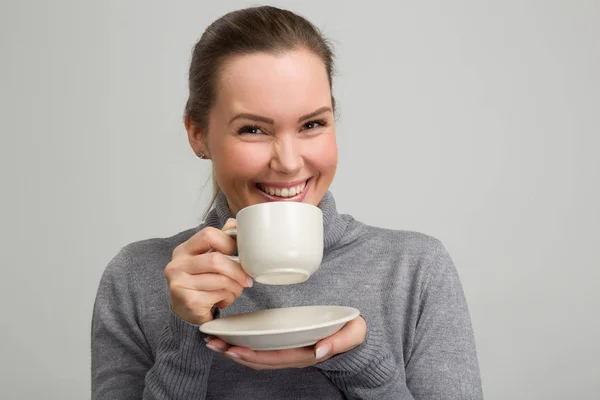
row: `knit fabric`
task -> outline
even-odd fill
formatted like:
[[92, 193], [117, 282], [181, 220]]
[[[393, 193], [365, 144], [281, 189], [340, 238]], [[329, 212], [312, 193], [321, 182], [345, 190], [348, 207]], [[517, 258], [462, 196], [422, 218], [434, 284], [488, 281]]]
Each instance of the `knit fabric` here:
[[256, 371], [236, 363], [208, 349], [198, 326], [183, 321], [172, 312], [164, 268], [170, 262], [173, 249], [206, 226], [221, 228], [232, 215], [222, 194], [203, 225], [168, 238], [151, 239], [126, 245], [109, 263], [100, 281], [92, 318], [92, 399], [345, 399], [483, 399], [477, 356], [469, 312], [458, 274], [450, 257], [440, 241], [424, 234], [366, 226], [348, 215], [338, 214], [332, 194], [328, 192], [319, 205], [324, 214], [324, 256], [320, 268], [305, 282], [293, 285], [273, 286], [256, 283], [248, 289], [230, 306], [220, 311], [220, 317], [265, 309], [309, 305], [340, 305], [358, 308], [368, 325], [367, 338], [359, 347], [308, 368]]

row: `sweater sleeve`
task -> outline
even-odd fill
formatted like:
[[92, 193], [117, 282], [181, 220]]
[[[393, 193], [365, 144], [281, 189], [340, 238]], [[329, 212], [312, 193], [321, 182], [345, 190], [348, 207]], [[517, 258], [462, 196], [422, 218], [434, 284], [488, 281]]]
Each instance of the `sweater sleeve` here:
[[214, 353], [207, 348], [198, 327], [182, 320], [171, 312], [165, 323], [154, 355], [145, 337], [142, 327], [141, 308], [136, 285], [131, 272], [132, 260], [125, 248], [111, 260], [101, 279], [95, 300], [92, 321], [91, 340], [92, 368], [92, 399], [107, 399], [111, 398], [126, 399], [205, 399], [207, 382]]
[[407, 384], [415, 399], [479, 400], [483, 398], [479, 368], [473, 331], [466, 299], [455, 266], [442, 244], [438, 242], [430, 262], [430, 269], [421, 293], [420, 306], [413, 345], [405, 367]]
[[337, 355], [315, 366], [319, 369], [350, 399], [379, 399], [383, 400], [394, 399], [413, 400], [405, 384], [401, 378], [400, 370], [396, 364], [393, 354], [386, 346], [386, 342], [381, 330], [366, 321], [368, 326], [367, 335], [362, 344], [349, 352]]
[[422, 286], [418, 319], [416, 324], [414, 344], [409, 358], [404, 365], [398, 365], [380, 329], [367, 321], [368, 329], [367, 336], [363, 344], [347, 353], [338, 355], [316, 366], [351, 399], [375, 398], [379, 399], [450, 400], [479, 400], [483, 398], [473, 332], [465, 297], [454, 264], [440, 242], [423, 262], [429, 270]]

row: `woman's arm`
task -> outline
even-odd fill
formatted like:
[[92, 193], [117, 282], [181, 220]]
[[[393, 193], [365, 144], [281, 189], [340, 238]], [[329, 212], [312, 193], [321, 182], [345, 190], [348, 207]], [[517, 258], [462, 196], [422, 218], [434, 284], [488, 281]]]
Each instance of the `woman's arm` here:
[[406, 377], [409, 388], [415, 399], [443, 399], [478, 400], [483, 398], [479, 368], [474, 337], [468, 307], [459, 277], [453, 262], [442, 244], [438, 242], [430, 263], [429, 273], [424, 283], [421, 293], [419, 317], [417, 321], [412, 350], [406, 362]]
[[483, 398], [478, 362], [471, 322], [465, 297], [455, 266], [442, 244], [436, 240], [435, 245], [421, 264], [429, 270], [422, 286], [420, 297], [420, 308], [415, 330], [413, 345], [404, 366], [398, 366], [379, 329], [369, 324], [367, 338], [361, 346], [347, 353], [339, 355], [316, 366], [350, 398], [407, 399], [479, 400]]
[[125, 248], [110, 262], [101, 279], [94, 306], [92, 325], [92, 399], [107, 399], [111, 398], [126, 399], [205, 399], [208, 376], [214, 353], [207, 348], [198, 327], [184, 321], [171, 312], [165, 323], [155, 354], [151, 350], [142, 328], [142, 320], [138, 289], [131, 273], [132, 261]]

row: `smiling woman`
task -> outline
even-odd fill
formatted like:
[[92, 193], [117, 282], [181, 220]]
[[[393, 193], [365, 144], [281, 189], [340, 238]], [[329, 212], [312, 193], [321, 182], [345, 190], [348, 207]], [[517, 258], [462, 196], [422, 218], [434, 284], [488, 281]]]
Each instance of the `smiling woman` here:
[[[232, 56], [223, 63], [216, 83], [217, 93], [208, 114], [208, 120], [196, 119], [189, 105], [186, 123], [190, 144], [197, 154], [202, 153], [213, 162], [217, 192], [224, 192], [233, 214], [245, 206], [267, 201], [303, 201], [315, 205], [319, 203], [333, 180], [337, 164], [337, 149], [335, 135], [335, 124], [329, 72], [320, 56], [300, 42], [286, 51], [262, 52]], [[192, 62], [190, 76], [203, 75], [195, 70], [206, 64], [195, 58]], [[198, 58], [207, 56], [201, 52]], [[272, 35], [268, 40], [277, 40]]]
[[[336, 172], [338, 158], [332, 90], [333, 53], [328, 43], [309, 21], [291, 12], [273, 7], [255, 7], [227, 14], [208, 27], [194, 48], [189, 77], [189, 98], [185, 108], [185, 126], [192, 149], [201, 159], [210, 160], [214, 169], [215, 197], [203, 224], [169, 238], [148, 240], [127, 245], [108, 265], [100, 283], [94, 309], [92, 329], [92, 398], [147, 399], [261, 398], [482, 399], [477, 357], [467, 304], [453, 263], [440, 241], [416, 232], [394, 231], [368, 226], [337, 212], [330, 187]], [[254, 205], [271, 202], [299, 202], [311, 205], [272, 204], [267, 207], [310, 208], [319, 217], [314, 225], [322, 236], [298, 235], [305, 243], [309, 237], [318, 244], [320, 267], [307, 281], [287, 286], [256, 284], [235, 259], [236, 243], [231, 236], [239, 211]], [[329, 304], [360, 310], [350, 316], [340, 330], [307, 346], [265, 351], [236, 346], [201, 332], [199, 327], [216, 319], [268, 309]], [[285, 229], [276, 233], [284, 236], [287, 222], [281, 218], [274, 222]], [[305, 320], [307, 330], [321, 314]]]

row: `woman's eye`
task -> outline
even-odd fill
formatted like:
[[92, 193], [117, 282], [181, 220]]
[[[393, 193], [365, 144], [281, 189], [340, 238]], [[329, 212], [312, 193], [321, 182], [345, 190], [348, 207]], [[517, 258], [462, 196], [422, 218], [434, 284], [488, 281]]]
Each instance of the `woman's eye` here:
[[323, 120], [314, 120], [308, 122], [303, 125], [302, 130], [311, 130], [320, 127], [326, 126], [326, 122]]
[[257, 126], [252, 126], [248, 125], [250, 126], [245, 126], [241, 128], [238, 130], [238, 134], [261, 134], [263, 133], [261, 129]]

